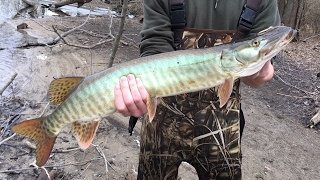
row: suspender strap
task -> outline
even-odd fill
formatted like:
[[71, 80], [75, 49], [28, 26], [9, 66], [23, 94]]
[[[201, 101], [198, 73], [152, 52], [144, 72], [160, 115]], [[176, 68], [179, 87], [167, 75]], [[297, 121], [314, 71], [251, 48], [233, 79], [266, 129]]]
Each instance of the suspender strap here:
[[175, 48], [181, 43], [184, 30], [184, 29], [186, 25], [186, 10], [184, 0], [170, 0], [170, 15], [172, 27], [172, 31], [174, 32], [174, 46]]
[[258, 10], [261, 3], [261, 0], [247, 0], [246, 4], [244, 5], [243, 10], [238, 23], [238, 30], [236, 34], [234, 35], [233, 40], [233, 41], [238, 40], [247, 36], [250, 32], [253, 26], [256, 15]]

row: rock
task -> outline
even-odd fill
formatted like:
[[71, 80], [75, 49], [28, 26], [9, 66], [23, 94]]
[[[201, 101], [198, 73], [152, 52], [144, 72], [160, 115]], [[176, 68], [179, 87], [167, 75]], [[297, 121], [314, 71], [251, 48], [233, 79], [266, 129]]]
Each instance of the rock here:
[[19, 24], [17, 27], [17, 29], [24, 29], [28, 28], [28, 25], [25, 23], [21, 23], [23, 24]]

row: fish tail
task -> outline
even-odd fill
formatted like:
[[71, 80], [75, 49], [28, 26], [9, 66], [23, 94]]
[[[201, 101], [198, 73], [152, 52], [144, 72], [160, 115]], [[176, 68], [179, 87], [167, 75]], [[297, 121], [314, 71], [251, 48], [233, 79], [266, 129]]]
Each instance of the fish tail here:
[[46, 162], [48, 159], [51, 152], [57, 136], [51, 137], [53, 136], [50, 136], [43, 130], [41, 126], [42, 122], [47, 118], [45, 117], [41, 117], [39, 118], [38, 118], [21, 122], [13, 126], [12, 129], [15, 133], [34, 139], [36, 143], [36, 164], [39, 166], [43, 166]]

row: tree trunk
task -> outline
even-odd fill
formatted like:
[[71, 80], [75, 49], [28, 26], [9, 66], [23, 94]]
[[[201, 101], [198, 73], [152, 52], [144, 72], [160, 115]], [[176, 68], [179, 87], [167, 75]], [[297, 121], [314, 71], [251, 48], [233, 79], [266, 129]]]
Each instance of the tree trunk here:
[[112, 53], [111, 53], [109, 62], [108, 67], [108, 68], [112, 67], [117, 50], [118, 50], [119, 42], [123, 32], [124, 26], [126, 15], [127, 10], [128, 6], [128, 0], [123, 0], [122, 10], [121, 14], [121, 18], [119, 30], [113, 45]]
[[306, 0], [278, 0], [279, 11], [282, 21], [283, 24], [287, 26], [289, 26], [296, 29], [299, 29], [301, 19], [304, 11], [303, 12], [305, 1]]
[[320, 1], [318, 0], [278, 0], [278, 4], [280, 16], [283, 24], [299, 30], [299, 34], [304, 33], [302, 34], [307, 35], [309, 36], [320, 32], [320, 23], [319, 19], [320, 15]]

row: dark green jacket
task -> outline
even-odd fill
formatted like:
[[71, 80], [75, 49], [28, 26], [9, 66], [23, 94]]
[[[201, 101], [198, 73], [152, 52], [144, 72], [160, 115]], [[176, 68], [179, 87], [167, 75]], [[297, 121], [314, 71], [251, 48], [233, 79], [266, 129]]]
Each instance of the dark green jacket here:
[[[187, 22], [186, 27], [195, 28], [221, 30], [236, 30], [238, 21], [246, 0], [185, 0], [186, 6], [186, 20]], [[141, 56], [145, 56], [164, 52], [173, 51], [173, 33], [171, 30], [169, 7], [170, 0], [144, 0], [144, 19], [143, 28], [141, 32], [142, 40], [140, 46], [140, 50]], [[256, 33], [271, 26], [275, 26], [280, 25], [280, 19], [277, 4], [277, 0], [262, 0], [260, 7], [255, 20], [254, 26], [252, 30], [252, 34]], [[215, 7], [217, 1], [217, 7]]]

